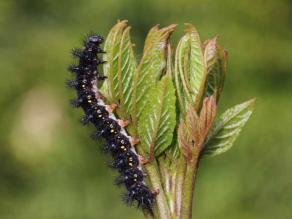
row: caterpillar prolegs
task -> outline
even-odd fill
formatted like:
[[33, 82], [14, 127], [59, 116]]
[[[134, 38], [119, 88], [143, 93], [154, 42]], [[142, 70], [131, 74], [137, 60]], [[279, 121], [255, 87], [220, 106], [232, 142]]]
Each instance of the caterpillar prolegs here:
[[106, 143], [105, 147], [105, 151], [111, 154], [113, 159], [112, 166], [119, 171], [120, 175], [117, 179], [117, 184], [124, 184], [127, 191], [124, 197], [127, 203], [131, 204], [135, 201], [138, 206], [151, 211], [155, 195], [147, 186], [144, 180], [144, 174], [141, 167], [139, 156], [136, 152], [134, 147], [135, 141], [127, 133], [124, 127], [123, 121], [117, 119], [113, 112], [114, 105], [106, 105], [103, 97], [98, 87], [98, 81], [107, 79], [97, 69], [98, 65], [105, 63], [97, 55], [105, 52], [100, 47], [103, 42], [103, 37], [95, 35], [90, 35], [84, 42], [84, 49], [73, 49], [73, 56], [79, 59], [78, 65], [70, 65], [69, 70], [70, 72], [75, 73], [76, 79], [68, 82], [68, 86], [75, 88], [77, 94], [77, 98], [71, 102], [74, 106], [82, 108], [85, 114], [81, 121], [85, 124], [92, 123], [96, 129], [96, 135], [105, 139]]

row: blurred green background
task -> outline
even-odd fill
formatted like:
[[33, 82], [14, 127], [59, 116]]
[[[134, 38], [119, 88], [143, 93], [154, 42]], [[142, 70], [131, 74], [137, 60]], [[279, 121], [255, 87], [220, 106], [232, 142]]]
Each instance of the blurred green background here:
[[100, 152], [96, 143], [89, 138], [92, 128], [83, 128], [78, 121], [82, 111], [70, 108], [68, 100], [75, 95], [64, 87], [64, 81], [70, 76], [66, 71], [67, 66], [72, 60], [70, 53], [71, 48], [79, 45], [87, 32], [94, 31], [105, 36], [118, 19], [128, 19], [132, 28], [132, 37], [136, 45], [136, 55], [140, 58], [144, 38], [149, 29], [156, 24], [167, 25], [171, 23], [180, 24], [173, 37], [175, 43], [182, 34], [184, 21], [192, 23], [198, 28], [203, 40], [219, 34], [221, 43], [229, 50], [229, 62], [227, 79], [220, 105], [220, 111], [253, 97], [257, 97], [256, 110], [232, 150], [220, 156], [203, 160], [198, 178], [195, 196], [194, 218], [255, 219], [287, 219], [292, 217], [292, 113], [292, 0], [240, 0], [236, 1], [228, 0], [215, 1], [207, 0], [109, 0], [105, 1], [93, 0], [1, 0], [0, 5], [0, 113], [0, 219], [46, 219], [57, 218], [68, 219], [125, 218], [129, 219], [142, 218], [141, 213], [134, 208], [128, 208], [120, 200], [121, 190], [112, 185], [115, 173], [106, 167], [107, 158]]

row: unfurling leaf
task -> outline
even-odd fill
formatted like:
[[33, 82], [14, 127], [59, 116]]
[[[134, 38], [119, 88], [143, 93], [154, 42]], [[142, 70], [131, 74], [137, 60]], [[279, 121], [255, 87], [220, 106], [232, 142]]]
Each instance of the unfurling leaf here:
[[229, 109], [222, 114], [218, 120], [214, 125], [205, 143], [204, 144], [203, 155], [217, 155], [222, 153], [226, 151], [231, 148], [234, 142], [238, 136], [241, 130], [248, 120], [253, 110], [255, 99], [251, 99], [251, 100], [235, 106]]
[[130, 108], [130, 104], [132, 91], [132, 83], [133, 75], [136, 69], [136, 61], [134, 55], [133, 49], [133, 45], [130, 39], [130, 28], [127, 24], [127, 21], [121, 21], [116, 24], [111, 30], [106, 39], [104, 49], [106, 52], [104, 55], [104, 60], [108, 62], [104, 66], [104, 73], [108, 78], [103, 85], [102, 89], [110, 102], [115, 103], [119, 105], [118, 112], [119, 116], [123, 118], [128, 117]]
[[200, 150], [203, 143], [210, 129], [215, 117], [216, 113], [216, 99], [212, 96], [210, 97], [206, 97], [203, 102], [203, 106], [202, 107], [199, 116], [192, 105], [187, 112], [186, 117], [180, 124], [178, 130], [179, 145], [184, 156], [189, 160], [191, 159], [195, 148]]
[[223, 87], [226, 73], [227, 59], [227, 51], [222, 47], [218, 44], [218, 37], [216, 37], [212, 39], [205, 42], [204, 59], [205, 64], [207, 69], [208, 76], [207, 80], [207, 84], [206, 95], [209, 96], [214, 95], [215, 93], [217, 102], [218, 102], [220, 94], [221, 94]]
[[175, 62], [175, 70], [174, 75], [177, 92], [180, 108], [183, 114], [186, 112], [191, 102], [197, 109], [201, 103], [203, 96], [205, 88], [207, 73], [205, 66], [202, 48], [201, 41], [198, 33], [194, 26], [187, 24], [185, 29], [186, 33], [181, 39], [179, 43], [176, 51]]
[[154, 147], [155, 156], [158, 156], [170, 146], [172, 139], [174, 130], [176, 123], [175, 98], [175, 92], [171, 77], [168, 73], [156, 85], [155, 89], [152, 89], [149, 95], [149, 101], [142, 113], [139, 122], [138, 130], [141, 142], [141, 146], [144, 151], [150, 153], [149, 150], [150, 146]]
[[178, 129], [178, 140], [179, 144], [178, 145], [182, 153], [187, 159], [187, 160], [191, 160], [192, 158], [192, 154], [193, 146], [194, 142], [193, 142], [191, 137], [191, 133], [188, 126], [187, 125], [185, 121], [181, 121], [181, 122]]
[[150, 31], [146, 39], [142, 58], [138, 66], [134, 76], [132, 102], [131, 113], [133, 124], [136, 127], [139, 118], [148, 101], [148, 95], [151, 89], [156, 86], [156, 82], [161, 76], [166, 66], [167, 45], [170, 35], [175, 29], [176, 25], [171, 25], [161, 29], [157, 26], [153, 27]]

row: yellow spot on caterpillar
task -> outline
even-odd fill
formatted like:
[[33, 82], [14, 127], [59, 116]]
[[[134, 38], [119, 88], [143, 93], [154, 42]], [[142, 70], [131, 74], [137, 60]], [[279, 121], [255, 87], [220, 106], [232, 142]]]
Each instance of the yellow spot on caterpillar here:
[[129, 166], [133, 166], [133, 164], [131, 163], [129, 163]]
[[91, 103], [93, 101], [89, 100], [88, 99], [88, 103]]

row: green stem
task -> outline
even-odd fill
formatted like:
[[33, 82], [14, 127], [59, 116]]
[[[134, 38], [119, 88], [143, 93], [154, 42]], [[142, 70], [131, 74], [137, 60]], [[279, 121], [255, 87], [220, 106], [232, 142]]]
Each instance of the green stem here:
[[154, 218], [157, 219], [169, 219], [170, 217], [169, 207], [168, 206], [167, 201], [162, 184], [160, 178], [161, 178], [157, 167], [157, 163], [155, 159], [151, 164], [145, 166], [145, 168], [147, 172], [153, 189], [157, 189], [159, 192], [156, 197], [157, 212], [154, 212]]
[[164, 189], [167, 200], [168, 205], [170, 214], [172, 219], [176, 219], [175, 210], [175, 206], [176, 202], [175, 197], [175, 190], [176, 182], [175, 184], [176, 175], [176, 171], [173, 171], [173, 168], [171, 168], [169, 159], [161, 158], [158, 164], [160, 169], [162, 185]]
[[175, 193], [174, 191], [175, 199], [175, 212], [176, 218], [180, 218], [181, 211], [182, 205], [183, 189], [185, 177], [186, 167], [186, 160], [184, 156], [182, 154], [178, 160], [178, 165], [176, 170], [175, 187]]
[[180, 219], [191, 219], [192, 217], [192, 212], [193, 196], [195, 181], [197, 170], [198, 159], [199, 155], [199, 151], [195, 151], [194, 155], [192, 160], [188, 161], [186, 169], [185, 178], [183, 187], [182, 198], [182, 205]]

